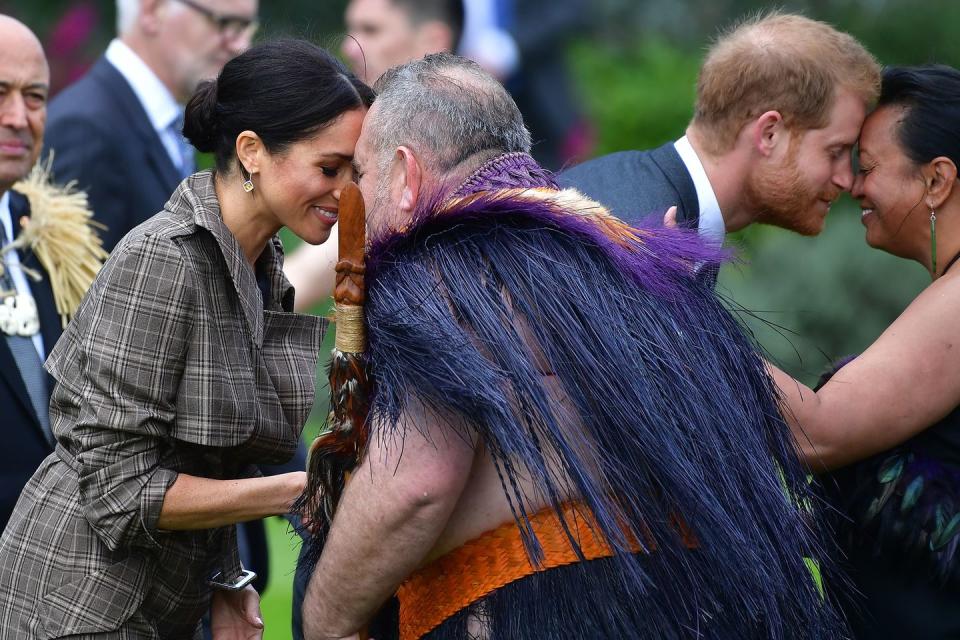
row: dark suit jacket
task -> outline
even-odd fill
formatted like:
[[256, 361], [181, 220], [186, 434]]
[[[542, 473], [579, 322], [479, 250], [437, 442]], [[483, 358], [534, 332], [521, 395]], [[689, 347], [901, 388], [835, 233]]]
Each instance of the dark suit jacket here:
[[614, 215], [631, 224], [651, 215], [662, 216], [670, 206], [678, 205], [677, 222], [682, 225], [696, 230], [699, 219], [699, 204], [693, 180], [671, 141], [658, 148], [647, 151], [623, 151], [598, 158], [578, 165], [559, 174], [557, 180], [561, 187], [572, 187], [607, 207]]
[[159, 212], [180, 181], [180, 176], [160, 138], [131, 87], [117, 69], [102, 56], [86, 75], [56, 96], [50, 105], [46, 133], [46, 148], [55, 151], [53, 170], [56, 182], [65, 183], [75, 180], [78, 188], [87, 192], [94, 218], [109, 228], [99, 233], [108, 252], [130, 229]]
[[[45, 457], [52, 452], [52, 447], [46, 436], [30, 401], [26, 387], [5, 339], [0, 336], [0, 413], [4, 427], [4, 444], [0, 449], [0, 532], [5, 527], [22, 489]], [[61, 333], [61, 319], [57, 313], [48, 275], [32, 253], [18, 252], [19, 258], [23, 265], [41, 272], [43, 279], [39, 282], [30, 281], [31, 292], [37, 304], [45, 353], [49, 354]], [[21, 194], [10, 191], [10, 207], [15, 237], [19, 235], [20, 227], [19, 220], [30, 213], [28, 200]], [[54, 383], [48, 379], [48, 391]]]

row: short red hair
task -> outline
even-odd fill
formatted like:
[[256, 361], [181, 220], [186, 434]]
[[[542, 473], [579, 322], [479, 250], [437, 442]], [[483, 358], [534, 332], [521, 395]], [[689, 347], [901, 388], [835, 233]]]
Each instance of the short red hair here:
[[709, 50], [699, 75], [693, 124], [701, 131], [703, 143], [709, 152], [722, 153], [732, 148], [740, 131], [747, 122], [770, 110], [779, 111], [789, 128], [796, 130], [816, 129], [826, 126], [838, 88], [848, 89], [861, 97], [866, 105], [874, 104], [879, 93], [881, 72], [878, 62], [857, 40], [825, 23], [793, 14], [769, 13], [746, 20], [720, 36]]

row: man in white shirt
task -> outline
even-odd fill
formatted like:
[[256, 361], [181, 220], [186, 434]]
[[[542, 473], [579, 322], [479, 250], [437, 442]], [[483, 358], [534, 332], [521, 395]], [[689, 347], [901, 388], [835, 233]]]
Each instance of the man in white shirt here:
[[575, 188], [606, 205], [617, 216], [631, 222], [651, 214], [662, 216], [669, 207], [676, 206], [676, 222], [695, 229], [715, 242], [722, 242], [724, 234], [754, 223], [772, 224], [809, 236], [820, 232], [833, 199], [852, 186], [851, 152], [867, 109], [879, 93], [880, 66], [856, 39], [828, 25], [796, 15], [774, 13], [745, 22], [721, 36], [710, 49], [700, 72], [694, 116], [683, 138], [650, 151], [625, 151], [598, 158], [561, 173], [558, 180], [562, 186]]
[[460, 39], [464, 21], [464, 8], [462, 0], [350, 0], [345, 11], [347, 35], [342, 44], [342, 52], [355, 73], [371, 86], [387, 69], [431, 53], [456, 50]]
[[215, 77], [225, 63], [248, 47], [257, 27], [258, 0], [117, 0], [118, 36], [88, 74], [63, 91], [51, 103], [46, 147], [54, 152], [54, 176], [61, 183], [76, 181], [78, 187], [87, 191], [96, 219], [108, 227], [103, 233], [104, 246], [110, 251], [129, 230], [159, 211], [180, 180], [194, 171], [193, 150], [181, 136], [183, 107], [201, 81]]

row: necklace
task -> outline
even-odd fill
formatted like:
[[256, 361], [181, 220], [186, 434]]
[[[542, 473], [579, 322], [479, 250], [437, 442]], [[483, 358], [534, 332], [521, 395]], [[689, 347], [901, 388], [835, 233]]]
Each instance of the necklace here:
[[3, 259], [0, 263], [0, 332], [6, 335], [28, 337], [35, 335], [39, 330], [40, 326], [38, 310], [34, 298], [29, 294], [17, 292], [6, 258], [6, 252], [3, 252]]
[[38, 312], [34, 299], [31, 295], [14, 293], [10, 295], [5, 295], [0, 302], [0, 330], [3, 334], [15, 336], [31, 337], [39, 331], [40, 326]]

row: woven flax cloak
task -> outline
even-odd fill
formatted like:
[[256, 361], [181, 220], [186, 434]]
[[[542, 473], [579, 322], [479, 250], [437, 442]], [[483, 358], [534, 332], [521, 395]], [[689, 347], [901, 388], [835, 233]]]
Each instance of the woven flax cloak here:
[[[690, 266], [717, 258], [693, 234], [676, 230], [630, 229], [575, 193], [543, 189], [491, 189], [422, 209], [408, 228], [374, 244], [369, 252], [367, 315], [370, 360], [377, 382], [370, 410], [372, 436], [391, 443], [409, 427], [401, 418], [410, 403], [424, 403], [436, 415], [451, 416], [450, 429], [474, 429], [496, 462], [531, 559], [538, 559], [538, 544], [526, 524], [543, 498], [560, 514], [565, 500], [575, 498], [591, 509], [605, 537], [621, 552], [604, 564], [585, 563], [590, 588], [582, 575], [549, 587], [554, 601], [514, 606], [491, 596], [484, 612], [489, 638], [539, 638], [551, 627], [569, 638], [842, 638], [844, 625], [812, 581], [803, 556], [825, 559], [824, 539], [771, 382], [750, 340], [705, 284], [698, 282]], [[544, 364], [556, 377], [575, 409], [582, 437], [573, 438], [550, 401], [542, 376]], [[429, 638], [467, 638], [468, 624], [440, 626]], [[692, 529], [700, 548], [688, 550], [676, 528], [677, 514]], [[643, 541], [648, 533], [657, 541], [650, 554], [629, 554], [630, 539]], [[521, 494], [518, 475], [533, 478], [538, 496]], [[552, 183], [535, 175], [523, 187], [549, 187]]]

